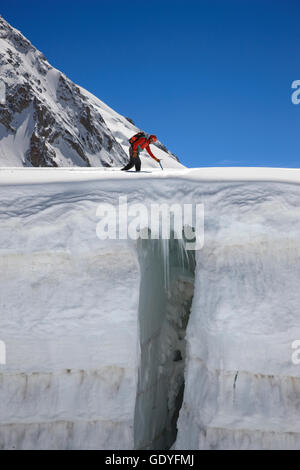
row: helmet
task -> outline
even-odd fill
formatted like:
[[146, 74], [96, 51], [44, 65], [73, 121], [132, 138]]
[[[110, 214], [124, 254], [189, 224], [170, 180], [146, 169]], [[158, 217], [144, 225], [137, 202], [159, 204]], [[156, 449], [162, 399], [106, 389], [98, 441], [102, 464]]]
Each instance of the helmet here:
[[150, 135], [149, 140], [153, 142], [156, 142], [157, 141], [157, 137], [154, 135]]

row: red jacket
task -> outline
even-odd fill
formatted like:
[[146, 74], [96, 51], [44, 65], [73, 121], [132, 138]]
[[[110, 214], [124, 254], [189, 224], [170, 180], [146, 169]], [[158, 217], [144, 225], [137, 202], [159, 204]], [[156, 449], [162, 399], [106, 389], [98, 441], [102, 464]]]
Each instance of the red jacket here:
[[157, 161], [159, 161], [152, 153], [149, 146], [150, 143], [148, 139], [144, 137], [140, 137], [139, 139], [132, 144], [133, 152], [133, 157], [136, 157], [138, 150], [147, 150], [148, 154], [154, 159]]

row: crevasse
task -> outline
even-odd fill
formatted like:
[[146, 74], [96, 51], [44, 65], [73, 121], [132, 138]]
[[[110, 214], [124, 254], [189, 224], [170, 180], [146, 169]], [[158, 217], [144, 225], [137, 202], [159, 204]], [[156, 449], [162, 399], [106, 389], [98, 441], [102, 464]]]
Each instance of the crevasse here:
[[182, 403], [184, 388], [184, 374], [186, 346], [185, 337], [193, 294], [193, 289], [195, 262], [194, 251], [186, 252], [182, 239], [172, 239], [140, 240], [138, 246], [141, 273], [139, 315], [140, 346], [141, 350], [134, 423], [135, 449], [169, 449], [176, 439], [178, 414]]

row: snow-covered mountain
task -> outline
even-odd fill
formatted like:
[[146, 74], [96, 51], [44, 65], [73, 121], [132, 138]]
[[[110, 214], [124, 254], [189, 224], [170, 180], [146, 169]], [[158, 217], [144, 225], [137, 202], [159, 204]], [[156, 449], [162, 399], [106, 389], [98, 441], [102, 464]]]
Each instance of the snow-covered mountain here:
[[[5, 86], [5, 99], [0, 100], [0, 166], [89, 166], [123, 166], [128, 160], [128, 138], [140, 130], [129, 119], [118, 114], [94, 96], [70, 80], [62, 73], [49, 64], [43, 54], [36, 49], [21, 33], [12, 27], [0, 16], [0, 77], [1, 89]], [[167, 150], [162, 143], [157, 142], [153, 150], [157, 157], [163, 159], [164, 168], [183, 168], [177, 157]], [[153, 167], [157, 166], [156, 162], [145, 154], [143, 166]], [[150, 133], [155, 133], [152, 129]]]

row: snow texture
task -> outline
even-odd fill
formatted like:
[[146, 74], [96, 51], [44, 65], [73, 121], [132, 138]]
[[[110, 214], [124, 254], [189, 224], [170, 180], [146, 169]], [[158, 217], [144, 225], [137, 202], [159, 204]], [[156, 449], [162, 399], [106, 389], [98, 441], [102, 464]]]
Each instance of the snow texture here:
[[[300, 338], [299, 291], [300, 261], [299, 237], [300, 227], [300, 170], [242, 168], [171, 170], [137, 175], [109, 170], [83, 169], [11, 169], [0, 169], [0, 261], [1, 279], [0, 338], [7, 345], [7, 365], [0, 365], [0, 448], [103, 449], [159, 448], [170, 445], [176, 434], [171, 424], [185, 375], [184, 394], [177, 424], [178, 430], [173, 449], [296, 449], [300, 447], [300, 366], [292, 363], [292, 342]], [[164, 289], [164, 260], [158, 256], [156, 261], [133, 240], [100, 240], [96, 237], [97, 207], [100, 202], [118, 203], [119, 195], [127, 195], [129, 202], [203, 203], [205, 210], [205, 246], [196, 253], [195, 280], [181, 270], [170, 278], [169, 296]], [[183, 306], [190, 302], [194, 281], [194, 293], [190, 315]], [[168, 251], [169, 266], [174, 258]]]

